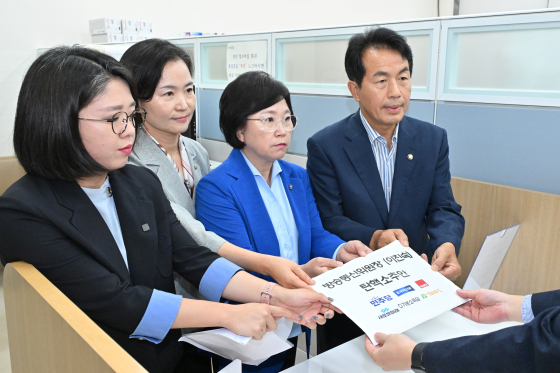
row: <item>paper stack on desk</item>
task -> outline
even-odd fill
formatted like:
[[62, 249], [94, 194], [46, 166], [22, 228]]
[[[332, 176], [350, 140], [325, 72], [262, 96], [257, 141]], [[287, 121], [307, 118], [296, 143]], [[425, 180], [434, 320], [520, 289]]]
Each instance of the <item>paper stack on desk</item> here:
[[438, 272], [434, 272], [424, 260], [410, 248], [402, 246], [398, 240], [362, 258], [358, 258], [314, 278], [316, 284], [312, 286], [315, 290], [333, 298], [333, 305], [339, 308], [365, 332], [374, 344], [374, 337], [375, 332], [392, 333], [401, 333], [466, 302], [467, 301], [456, 294], [457, 286]]
[[274, 331], [269, 332], [260, 340], [255, 340], [250, 337], [242, 336], [236, 334], [224, 328], [216, 329], [183, 335], [179, 340], [189, 343], [199, 348], [216, 354], [231, 360], [240, 359], [244, 364], [257, 365], [272, 356], [288, 349], [294, 345], [287, 340], [291, 331], [293, 323], [283, 318], [277, 321], [278, 328]]

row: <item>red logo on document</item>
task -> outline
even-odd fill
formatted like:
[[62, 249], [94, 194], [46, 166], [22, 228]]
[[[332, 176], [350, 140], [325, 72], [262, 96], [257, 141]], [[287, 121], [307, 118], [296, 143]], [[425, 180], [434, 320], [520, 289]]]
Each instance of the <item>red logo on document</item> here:
[[430, 286], [423, 280], [417, 280], [419, 281], [415, 281], [415, 282], [420, 288], [424, 288]]

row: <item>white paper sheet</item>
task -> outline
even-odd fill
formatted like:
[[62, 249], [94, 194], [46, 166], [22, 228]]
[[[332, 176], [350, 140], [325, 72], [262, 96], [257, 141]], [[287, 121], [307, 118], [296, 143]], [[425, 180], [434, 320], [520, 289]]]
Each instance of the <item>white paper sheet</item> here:
[[244, 364], [257, 365], [272, 356], [288, 349], [293, 346], [287, 339], [292, 328], [293, 323], [283, 318], [277, 321], [278, 328], [274, 331], [269, 332], [260, 340], [255, 340], [250, 337], [240, 336], [224, 328], [217, 329], [183, 335], [179, 341], [187, 342], [199, 348], [216, 354], [231, 360], [240, 359]]
[[242, 371], [242, 364], [241, 360], [237, 359], [228, 364], [224, 369], [223, 369], [218, 372], [223, 373], [241, 373]]
[[489, 289], [491, 286], [512, 243], [521, 225], [519, 224], [487, 236], [481, 248], [463, 287], [464, 290]]
[[401, 333], [467, 301], [456, 294], [457, 286], [437, 272], [432, 271], [431, 266], [410, 248], [403, 246], [397, 241], [362, 258], [358, 258], [314, 278], [316, 283], [312, 288], [334, 299], [333, 305], [339, 308], [363, 330], [375, 344], [374, 336], [375, 332], [392, 333]]

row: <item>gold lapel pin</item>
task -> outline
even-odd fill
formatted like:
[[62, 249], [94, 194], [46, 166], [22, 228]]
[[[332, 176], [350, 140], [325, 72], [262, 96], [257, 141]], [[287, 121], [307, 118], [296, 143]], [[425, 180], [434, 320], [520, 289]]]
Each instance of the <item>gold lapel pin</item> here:
[[194, 169], [197, 170], [197, 166], [198, 165], [194, 164]]
[[293, 187], [290, 183], [289, 188], [289, 190], [292, 190]]
[[407, 158], [409, 159], [407, 160], [413, 160], [413, 155], [412, 154], [408, 154]]

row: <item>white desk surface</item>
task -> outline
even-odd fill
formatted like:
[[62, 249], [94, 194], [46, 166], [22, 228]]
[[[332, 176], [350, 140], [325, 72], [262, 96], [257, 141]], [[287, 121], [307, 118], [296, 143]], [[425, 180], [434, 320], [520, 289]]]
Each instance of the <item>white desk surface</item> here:
[[[303, 362], [289, 369], [282, 371], [288, 373], [367, 373], [384, 372], [381, 368], [375, 364], [365, 350], [365, 337], [361, 336], [338, 347]], [[448, 311], [439, 316], [434, 318], [403, 333], [418, 342], [429, 342], [443, 340], [468, 335], [477, 335], [484, 334], [507, 327], [522, 324], [515, 322], [508, 322], [497, 324], [479, 324], [471, 321], [451, 311]]]

